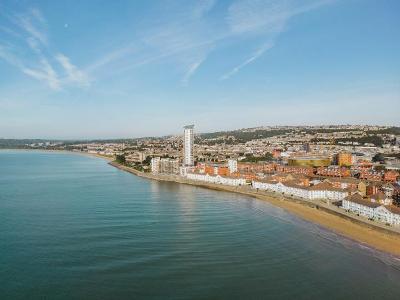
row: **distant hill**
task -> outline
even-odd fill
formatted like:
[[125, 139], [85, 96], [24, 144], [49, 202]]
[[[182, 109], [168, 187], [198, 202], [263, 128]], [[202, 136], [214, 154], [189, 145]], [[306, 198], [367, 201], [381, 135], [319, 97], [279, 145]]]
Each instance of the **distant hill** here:
[[[334, 128], [304, 127], [288, 127], [269, 128], [263, 129], [262, 127], [242, 129], [209, 133], [202, 133], [197, 136], [202, 140], [227, 140], [225, 141], [233, 140], [237, 142], [246, 142], [252, 140], [272, 137], [294, 132], [303, 132], [307, 134], [345, 132], [360, 131], [363, 129], [351, 128], [344, 128], [341, 126], [331, 126]], [[374, 129], [372, 130], [363, 130], [365, 132], [369, 135], [373, 136], [377, 134], [389, 134], [400, 135], [400, 127], [389, 127], [387, 128], [383, 128], [379, 130]], [[376, 141], [379, 140], [379, 144], [381, 144], [381, 138], [371, 139], [366, 138], [367, 141], [359, 141], [362, 142], [368, 142], [372, 140]]]
[[[380, 146], [383, 142], [379, 135], [400, 135], [400, 127], [383, 127], [379, 128], [371, 126], [369, 127], [364, 126], [336, 125], [330, 126], [270, 126], [250, 128], [246, 128], [228, 131], [222, 131], [207, 133], [200, 133], [196, 134], [196, 138], [197, 142], [205, 142], [209, 144], [224, 143], [242, 143], [253, 140], [268, 138], [295, 132], [307, 134], [346, 132], [359, 131], [367, 133], [367, 137], [360, 138], [359, 143], [369, 142]], [[29, 144], [37, 144], [49, 142], [54, 143], [60, 143], [67, 145], [82, 143], [118, 143], [135, 144], [140, 141], [147, 140], [158, 140], [175, 139], [180, 136], [170, 136], [152, 137], [108, 139], [64, 140], [27, 139], [0, 139], [0, 149], [11, 148], [29, 148]], [[354, 139], [337, 139], [342, 142]], [[320, 140], [311, 140], [317, 142]]]

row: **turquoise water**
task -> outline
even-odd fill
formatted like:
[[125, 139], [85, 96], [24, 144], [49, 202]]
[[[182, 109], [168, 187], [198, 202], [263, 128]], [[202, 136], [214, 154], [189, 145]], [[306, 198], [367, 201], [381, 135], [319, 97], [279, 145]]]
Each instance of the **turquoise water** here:
[[400, 299], [400, 260], [373, 250], [336, 235], [313, 224], [303, 221], [268, 203], [238, 195], [171, 183], [161, 183], [140, 178], [111, 167], [103, 160], [75, 154], [17, 151], [0, 151], [0, 299], [265, 299], [269, 298], [290, 299]]

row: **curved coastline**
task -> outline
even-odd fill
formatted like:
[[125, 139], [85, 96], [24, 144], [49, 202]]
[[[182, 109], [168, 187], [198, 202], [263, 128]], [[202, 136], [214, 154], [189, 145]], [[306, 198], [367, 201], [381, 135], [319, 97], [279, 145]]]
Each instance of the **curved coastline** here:
[[[378, 224], [366, 220], [358, 219], [354, 216], [346, 216], [344, 213], [340, 214], [329, 208], [308, 203], [304, 201], [290, 198], [270, 193], [263, 193], [257, 192], [249, 188], [240, 188], [194, 181], [185, 179], [177, 176], [157, 175], [141, 172], [129, 167], [121, 165], [115, 162], [112, 157], [96, 154], [63, 150], [34, 150], [32, 151], [52, 152], [82, 155], [102, 159], [106, 161], [109, 165], [137, 176], [153, 180], [169, 182], [179, 184], [184, 184], [221, 191], [241, 194], [259, 199], [259, 200], [266, 201], [291, 213], [307, 221], [314, 223], [330, 230], [335, 233], [351, 239], [366, 246], [392, 255], [400, 259], [400, 231], [390, 229]], [[33, 150], [17, 149], [23, 151], [31, 151]], [[17, 150], [15, 149], [0, 149], [3, 150]]]
[[180, 184], [184, 184], [216, 190], [237, 193], [256, 198], [263, 201], [266, 201], [291, 213], [305, 220], [316, 224], [326, 228], [338, 234], [377, 250], [385, 252], [394, 256], [400, 258], [400, 231], [385, 228], [379, 224], [368, 223], [364, 220], [342, 214], [326, 207], [311, 204], [304, 201], [289, 198], [271, 194], [257, 192], [251, 189], [232, 187], [193, 181], [184, 179], [176, 176], [155, 175], [138, 171], [132, 168], [121, 165], [113, 161], [109, 161], [110, 165], [119, 169], [141, 177], [153, 180], [164, 181]]
[[35, 149], [15, 148], [1, 148], [0, 151], [9, 151], [28, 152], [37, 152], [54, 153], [58, 153], [73, 154], [82, 155], [90, 157], [95, 157], [103, 159], [110, 162], [113, 161], [113, 158], [108, 156], [92, 153], [90, 153], [78, 151], [60, 150], [56, 149]]

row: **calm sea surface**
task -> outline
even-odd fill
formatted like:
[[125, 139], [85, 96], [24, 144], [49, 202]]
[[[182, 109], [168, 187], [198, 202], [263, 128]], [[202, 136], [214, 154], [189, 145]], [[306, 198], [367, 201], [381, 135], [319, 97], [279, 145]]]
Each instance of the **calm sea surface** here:
[[103, 160], [76, 154], [18, 151], [0, 151], [0, 299], [266, 299], [270, 298], [289, 299], [400, 299], [400, 260], [350, 241], [310, 223], [303, 221], [268, 203], [238, 195], [171, 183], [161, 183], [140, 178], [111, 167]]

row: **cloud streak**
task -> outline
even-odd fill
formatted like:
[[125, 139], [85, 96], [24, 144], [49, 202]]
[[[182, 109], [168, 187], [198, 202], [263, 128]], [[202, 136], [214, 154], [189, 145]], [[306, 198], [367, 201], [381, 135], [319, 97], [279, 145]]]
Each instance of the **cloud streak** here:
[[268, 50], [272, 48], [275, 45], [271, 42], [265, 44], [258, 49], [247, 59], [243, 62], [232, 69], [232, 70], [225, 74], [221, 76], [220, 80], [224, 80], [228, 79], [232, 76], [239, 72], [242, 68], [253, 62], [261, 56]]
[[85, 86], [89, 86], [90, 82], [89, 78], [88, 77], [83, 71], [79, 70], [76, 66], [71, 63], [69, 58], [64, 55], [60, 53], [60, 54], [56, 55], [56, 60], [60, 63], [67, 75], [66, 79], [68, 82], [77, 83], [80, 85]]
[[195, 62], [189, 66], [189, 68], [184, 76], [181, 81], [183, 85], [187, 85], [191, 77], [197, 70], [203, 62], [204, 60], [204, 58], [200, 60], [196, 62]]

